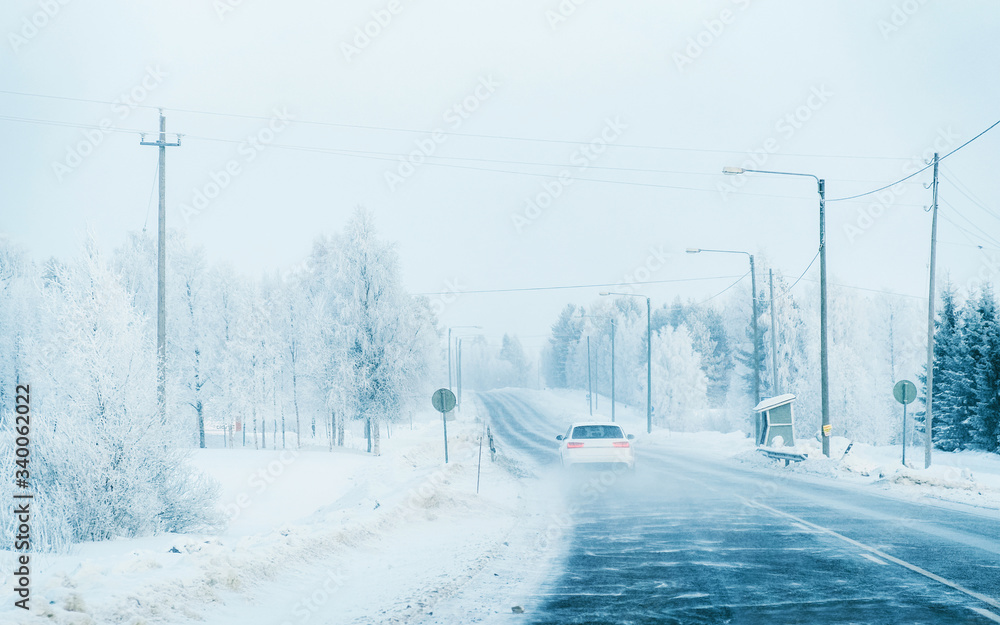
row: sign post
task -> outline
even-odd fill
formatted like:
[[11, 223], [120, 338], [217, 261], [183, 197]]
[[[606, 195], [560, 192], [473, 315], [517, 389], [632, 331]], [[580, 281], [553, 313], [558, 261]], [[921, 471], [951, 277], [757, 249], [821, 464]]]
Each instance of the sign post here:
[[902, 463], [905, 468], [906, 464], [906, 447], [907, 443], [906, 439], [907, 429], [907, 404], [911, 403], [916, 399], [917, 393], [916, 385], [908, 380], [902, 380], [897, 382], [893, 389], [893, 394], [896, 400], [903, 405], [902, 455]]
[[448, 444], [446, 414], [456, 407], [456, 397], [450, 389], [442, 388], [434, 392], [432, 396], [432, 404], [435, 409], [442, 413], [442, 419], [444, 430], [444, 445], [445, 463], [448, 463]]

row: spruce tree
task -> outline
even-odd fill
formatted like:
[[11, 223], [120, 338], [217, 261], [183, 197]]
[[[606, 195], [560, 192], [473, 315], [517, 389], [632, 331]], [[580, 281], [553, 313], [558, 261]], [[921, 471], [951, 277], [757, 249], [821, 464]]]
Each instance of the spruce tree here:
[[971, 374], [975, 380], [975, 410], [971, 420], [973, 442], [977, 447], [989, 451], [997, 451], [1000, 444], [1000, 320], [998, 320], [995, 297], [991, 287], [987, 284], [981, 292], [975, 307], [975, 314], [978, 319], [977, 337], [970, 337], [969, 348], [976, 356], [974, 363], [975, 369]]
[[[969, 355], [963, 343], [954, 286], [948, 282], [941, 293], [942, 306], [938, 318], [935, 322], [934, 371], [934, 386], [933, 390], [934, 408], [933, 436], [935, 446], [948, 451], [961, 448], [969, 442], [966, 422], [968, 412], [964, 402], [969, 380], [967, 374]], [[925, 390], [926, 395], [926, 376], [924, 376]]]
[[547, 363], [547, 373], [546, 377], [550, 385], [557, 388], [567, 388], [567, 363], [576, 345], [580, 339], [582, 331], [582, 321], [576, 317], [577, 307], [569, 303], [560, 314], [559, 318], [552, 327], [552, 335], [549, 340], [550, 344], [546, 359]]

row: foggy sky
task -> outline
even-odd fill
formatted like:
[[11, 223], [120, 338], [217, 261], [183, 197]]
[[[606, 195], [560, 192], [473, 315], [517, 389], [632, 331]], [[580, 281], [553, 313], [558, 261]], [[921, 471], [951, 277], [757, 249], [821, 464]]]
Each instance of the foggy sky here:
[[[869, 191], [911, 172], [936, 149], [945, 154], [998, 120], [999, 8], [995, 3], [875, 2], [606, 2], [415, 2], [403, 0], [346, 3], [184, 2], [75, 2], [11, 0], [3, 10], [0, 90], [100, 101], [84, 102], [0, 93], [1, 232], [40, 260], [76, 253], [90, 228], [107, 249], [120, 245], [129, 230], [155, 230], [155, 148], [140, 146], [136, 131], [155, 132], [158, 106], [166, 108], [168, 131], [183, 133], [182, 147], [168, 149], [168, 222], [205, 247], [211, 260], [229, 262], [248, 275], [291, 268], [303, 260], [316, 236], [340, 229], [357, 204], [373, 209], [383, 236], [398, 242], [406, 287], [416, 293], [741, 275], [747, 264], [741, 256], [685, 255], [687, 246], [756, 252], [794, 280], [816, 253], [818, 200], [811, 178], [720, 175], [726, 165], [809, 173], [826, 178], [828, 199]], [[927, 171], [887, 195], [828, 205], [828, 247], [831, 281], [925, 297], [930, 220]], [[959, 191], [954, 182], [995, 213], [999, 178], [989, 170], [1000, 142], [996, 129], [942, 163], [939, 270], [961, 285], [978, 276], [997, 278], [986, 254], [998, 255], [999, 221]], [[544, 334], [565, 301], [588, 303], [598, 296], [596, 289], [446, 297], [443, 325], [481, 324], [492, 337], [509, 330], [530, 337]], [[732, 282], [732, 278], [635, 286], [659, 304], [676, 298], [706, 298]]]

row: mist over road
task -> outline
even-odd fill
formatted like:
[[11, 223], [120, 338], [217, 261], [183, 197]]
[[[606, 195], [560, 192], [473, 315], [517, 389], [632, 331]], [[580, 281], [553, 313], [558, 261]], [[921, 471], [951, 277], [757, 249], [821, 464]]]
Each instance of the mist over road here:
[[892, 498], [854, 486], [757, 470], [697, 455], [697, 451], [638, 444], [636, 474], [592, 470], [573, 476], [559, 476], [556, 436], [569, 426], [529, 397], [510, 390], [479, 394], [500, 447], [513, 450], [536, 468], [542, 479], [557, 479], [566, 513], [558, 517], [538, 544], [563, 548], [563, 559], [535, 595], [525, 602], [524, 623], [832, 623], [968, 624], [1000, 622], [1000, 519]]

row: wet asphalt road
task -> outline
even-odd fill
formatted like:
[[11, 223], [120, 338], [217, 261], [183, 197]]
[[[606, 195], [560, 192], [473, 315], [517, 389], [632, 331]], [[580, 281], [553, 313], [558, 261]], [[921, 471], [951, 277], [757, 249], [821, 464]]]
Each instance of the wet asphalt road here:
[[[967, 624], [1000, 622], [1000, 519], [901, 500], [817, 480], [806, 481], [673, 452], [641, 452], [635, 475], [596, 470], [571, 477], [560, 487], [570, 514], [554, 520], [545, 538], [563, 546], [565, 555], [560, 568], [525, 605], [525, 623], [650, 623]], [[568, 425], [509, 391], [478, 395], [490, 413], [490, 425], [501, 446], [514, 447], [541, 467], [557, 461], [555, 436]]]

